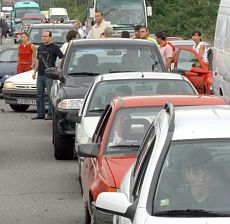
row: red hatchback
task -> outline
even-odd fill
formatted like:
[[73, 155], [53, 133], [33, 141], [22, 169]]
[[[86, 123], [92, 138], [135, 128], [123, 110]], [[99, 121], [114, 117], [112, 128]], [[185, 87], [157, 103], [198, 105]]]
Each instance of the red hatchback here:
[[144, 137], [144, 136], [155, 116], [163, 107], [168, 100], [175, 105], [223, 105], [227, 103], [223, 98], [215, 96], [180, 95], [155, 95], [153, 96], [142, 96], [120, 97], [114, 99], [106, 108], [101, 117], [92, 139], [92, 143], [79, 145], [79, 156], [84, 157], [84, 160], [81, 172], [81, 180], [85, 210], [85, 223], [90, 223], [92, 215], [91, 204], [101, 192], [115, 191], [119, 188], [123, 176], [132, 163], [135, 161], [136, 155]]

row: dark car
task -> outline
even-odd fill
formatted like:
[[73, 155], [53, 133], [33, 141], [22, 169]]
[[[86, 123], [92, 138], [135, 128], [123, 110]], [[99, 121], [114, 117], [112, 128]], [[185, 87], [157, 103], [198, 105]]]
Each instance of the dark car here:
[[72, 24], [62, 24], [48, 23], [45, 23], [41, 24], [32, 24], [28, 30], [29, 38], [35, 45], [42, 43], [42, 32], [46, 30], [48, 30], [52, 32], [52, 42], [53, 42], [60, 46], [64, 43], [66, 42], [66, 36], [69, 30], [76, 29], [76, 27]]
[[18, 51], [18, 47], [16, 46], [12, 46], [14, 47], [10, 47], [3, 49], [0, 53], [0, 92], [2, 92], [2, 88], [4, 83], [7, 78], [16, 74], [17, 61]]
[[60, 81], [54, 81], [51, 92], [51, 96], [53, 109], [53, 133], [54, 153], [55, 159], [71, 159], [74, 155], [73, 145], [74, 141], [76, 118], [83, 99], [89, 87], [92, 83], [95, 77], [100, 74], [108, 73], [134, 71], [145, 72], [162, 72], [166, 71], [163, 61], [158, 48], [153, 42], [141, 40], [125, 39], [115, 38], [117, 39], [99, 39], [95, 40], [91, 39], [77, 40], [71, 41], [66, 53], [63, 66], [59, 73], [55, 68], [50, 68], [46, 70], [45, 75], [50, 78], [55, 79]]

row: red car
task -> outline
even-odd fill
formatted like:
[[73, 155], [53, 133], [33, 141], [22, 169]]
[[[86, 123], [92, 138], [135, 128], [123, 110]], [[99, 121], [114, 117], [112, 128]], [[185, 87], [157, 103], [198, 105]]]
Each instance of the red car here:
[[91, 144], [85, 144], [79, 145], [78, 155], [84, 157], [84, 160], [81, 172], [81, 180], [85, 210], [85, 223], [90, 223], [92, 215], [91, 204], [101, 192], [115, 191], [119, 188], [123, 176], [132, 163], [134, 162], [140, 145], [148, 129], [156, 114], [160, 111], [167, 101], [171, 102], [175, 105], [223, 105], [227, 103], [223, 98], [216, 96], [179, 95], [156, 95], [152, 96], [142, 96], [120, 97], [114, 99], [106, 108], [101, 117], [93, 136]]
[[173, 72], [176, 72], [185, 75], [194, 86], [197, 90], [199, 94], [205, 94], [209, 95], [212, 93], [211, 90], [211, 86], [213, 82], [213, 77], [212, 72], [197, 53], [196, 51], [188, 47], [180, 47], [177, 54], [175, 59]]

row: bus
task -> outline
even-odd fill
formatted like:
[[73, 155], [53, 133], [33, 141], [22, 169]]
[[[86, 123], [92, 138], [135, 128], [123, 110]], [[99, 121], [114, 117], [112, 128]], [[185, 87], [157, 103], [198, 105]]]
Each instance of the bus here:
[[30, 1], [22, 1], [24, 2], [19, 2], [15, 3], [13, 12], [12, 13], [13, 18], [14, 16], [15, 23], [20, 22], [22, 17], [24, 17], [26, 13], [32, 13], [36, 14], [40, 13], [40, 8], [38, 3]]
[[90, 20], [94, 19], [95, 13], [97, 11], [102, 11], [104, 15], [106, 21], [110, 21], [114, 31], [122, 32], [124, 30], [128, 31], [132, 31], [134, 30], [134, 26], [137, 25], [147, 26], [147, 18], [148, 16], [152, 16], [152, 8], [149, 3], [145, 0], [87, 0], [87, 4], [86, 15], [88, 20]]

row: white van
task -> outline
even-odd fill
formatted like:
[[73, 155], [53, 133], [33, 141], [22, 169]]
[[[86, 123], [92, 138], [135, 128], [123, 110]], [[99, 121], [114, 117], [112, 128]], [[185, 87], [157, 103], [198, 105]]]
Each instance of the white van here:
[[213, 86], [214, 94], [224, 96], [225, 99], [229, 102], [230, 102], [230, 1], [228, 0], [221, 0], [219, 7], [219, 9], [217, 18], [215, 36], [213, 52]]
[[49, 15], [48, 17], [53, 21], [61, 21], [61, 19], [64, 19], [64, 21], [69, 20], [68, 16], [67, 9], [63, 8], [49, 8]]

